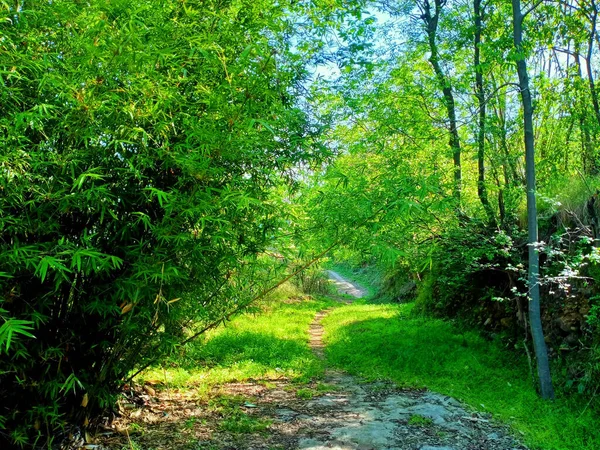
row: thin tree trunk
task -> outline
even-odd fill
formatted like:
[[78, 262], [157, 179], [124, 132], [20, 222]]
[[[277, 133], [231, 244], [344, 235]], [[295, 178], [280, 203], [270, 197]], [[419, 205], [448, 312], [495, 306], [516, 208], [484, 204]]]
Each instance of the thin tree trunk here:
[[564, 161], [564, 166], [563, 170], [567, 173], [568, 173], [569, 161], [570, 143], [571, 139], [571, 135], [574, 127], [575, 121], [575, 117], [572, 115], [570, 118], [569, 125], [567, 131], [565, 140]]
[[[499, 223], [502, 227], [505, 223], [506, 219], [506, 213], [504, 197], [504, 190], [507, 185], [508, 187], [508, 178], [506, 166], [504, 163], [501, 168], [504, 178], [504, 185], [500, 180], [498, 167], [492, 162], [491, 165], [491, 170], [492, 176], [498, 189], [497, 199], [498, 205]], [[499, 154], [496, 144], [496, 154]], [[492, 145], [491, 140], [488, 144]]]
[[517, 67], [521, 97], [523, 108], [524, 130], [524, 138], [526, 157], [526, 175], [529, 257], [528, 277], [529, 285], [529, 320], [537, 363], [537, 369], [540, 386], [540, 392], [543, 399], [554, 399], [554, 393], [549, 365], [548, 354], [542, 327], [540, 303], [539, 272], [539, 255], [537, 250], [538, 238], [537, 210], [535, 192], [536, 188], [535, 175], [535, 162], [533, 118], [533, 109], [526, 62], [522, 44], [522, 23], [524, 18], [521, 11], [521, 0], [512, 0], [513, 18], [513, 32], [514, 44], [518, 54]]
[[455, 101], [451, 84], [440, 65], [436, 38], [440, 12], [447, 0], [434, 0], [434, 10], [432, 14], [430, 0], [423, 0], [420, 5], [423, 13], [422, 18], [425, 24], [431, 54], [429, 60], [434, 70], [438, 83], [442, 90], [448, 118], [449, 122], [449, 133], [450, 131], [449, 144], [453, 154], [454, 172], [454, 181], [453, 194], [456, 199], [460, 209], [462, 185], [461, 152], [460, 140], [457, 125]]
[[500, 131], [500, 145], [504, 158], [503, 165], [505, 169], [505, 176], [510, 169], [510, 177], [504, 177], [507, 179], [511, 178], [510, 183], [507, 181], [506, 185], [507, 189], [511, 185], [524, 181], [517, 171], [516, 163], [511, 156], [509, 150], [507, 140], [506, 111], [506, 94], [498, 90], [497, 83], [492, 73], [491, 79], [493, 91], [498, 93], [496, 101], [492, 103]]
[[586, 56], [586, 64], [588, 80], [595, 116], [599, 126], [600, 126], [600, 106], [593, 73], [592, 64], [592, 59], [594, 39], [596, 34], [596, 28], [598, 13], [595, 1], [591, 2], [593, 10], [592, 12], [590, 33], [588, 43], [588, 50]]
[[[579, 122], [583, 154], [582, 157], [583, 161], [584, 172], [590, 174], [594, 173], [595, 161], [594, 150], [590, 133], [590, 129], [588, 119], [587, 109], [585, 101], [582, 97], [578, 96], [577, 95], [578, 101], [574, 103], [578, 106], [579, 111], [577, 111]], [[577, 69], [578, 80], [583, 81], [579, 49], [577, 44], [574, 54], [574, 58]], [[594, 83], [592, 77], [592, 87]]]
[[477, 141], [478, 149], [477, 153], [478, 165], [478, 181], [477, 188], [478, 196], [487, 215], [490, 224], [495, 225], [496, 220], [494, 212], [489, 202], [485, 182], [485, 136], [486, 114], [486, 105], [482, 70], [480, 56], [480, 48], [482, 32], [482, 17], [483, 13], [481, 7], [482, 0], [473, 0], [475, 28], [474, 33], [474, 58], [476, 93], [479, 108]]
[[[598, 12], [595, 0], [591, 0], [592, 11], [591, 16], [590, 32], [588, 42], [588, 50], [585, 57], [586, 63], [586, 69], [594, 113], [599, 128], [600, 126], [600, 107], [596, 85], [593, 72], [592, 63], [594, 40], [597, 32], [596, 29], [598, 14]], [[587, 127], [585, 127], [586, 151], [589, 165], [587, 165], [587, 172], [591, 174], [598, 174], [598, 164], [594, 147], [591, 142], [590, 131]], [[594, 131], [594, 142], [596, 139], [597, 133]]]

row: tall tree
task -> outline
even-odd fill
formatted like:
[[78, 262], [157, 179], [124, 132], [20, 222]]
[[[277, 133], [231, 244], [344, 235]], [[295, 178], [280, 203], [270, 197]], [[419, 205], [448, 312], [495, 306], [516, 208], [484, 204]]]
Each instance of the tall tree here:
[[273, 243], [284, 210], [273, 203], [272, 192], [284, 177], [292, 183], [295, 163], [312, 161], [320, 152], [307, 141], [308, 118], [292, 96], [303, 76], [302, 61], [288, 50], [286, 6], [266, 0], [160, 2], [155, 0], [89, 1], [83, 9], [77, 2], [2, 2], [0, 13], [0, 375], [0, 448], [16, 448], [59, 433], [65, 420], [86, 425], [115, 402], [124, 377], [135, 368], [176, 348], [184, 329], [199, 331], [249, 301], [267, 282], [259, 253]]
[[598, 98], [598, 94], [596, 84], [594, 77], [592, 60], [594, 43], [597, 33], [598, 7], [595, 0], [590, 0], [589, 5], [588, 4], [586, 14], [590, 23], [590, 26], [588, 40], [588, 47], [585, 58], [590, 92], [596, 119], [600, 126], [600, 102]]
[[486, 106], [481, 59], [482, 24], [483, 20], [482, 0], [473, 0], [474, 18], [474, 59], [475, 81], [475, 89], [478, 106], [477, 150], [478, 170], [478, 177], [477, 188], [478, 196], [488, 217], [489, 223], [495, 223], [495, 218], [494, 213], [488, 198], [485, 182], [485, 136], [486, 114]]
[[448, 0], [433, 0], [433, 9], [430, 0], [421, 0], [417, 4], [421, 12], [421, 18], [424, 23], [430, 52], [429, 61], [435, 73], [439, 87], [442, 89], [443, 97], [448, 119], [449, 139], [449, 144], [453, 155], [454, 169], [454, 180], [453, 193], [458, 203], [460, 208], [462, 185], [461, 148], [457, 125], [456, 108], [452, 85], [448, 77], [441, 66], [437, 38], [438, 26], [441, 12]]
[[539, 276], [538, 232], [536, 194], [535, 165], [535, 140], [533, 124], [533, 109], [526, 58], [523, 46], [523, 21], [528, 12], [522, 13], [520, 0], [512, 0], [513, 24], [513, 36], [514, 44], [517, 54], [516, 60], [522, 106], [524, 133], [526, 172], [528, 239], [528, 257], [529, 263], [528, 272], [529, 294], [529, 321], [537, 364], [537, 369], [541, 396], [546, 399], [554, 399], [554, 393], [549, 365], [548, 354], [543, 332], [541, 318]]

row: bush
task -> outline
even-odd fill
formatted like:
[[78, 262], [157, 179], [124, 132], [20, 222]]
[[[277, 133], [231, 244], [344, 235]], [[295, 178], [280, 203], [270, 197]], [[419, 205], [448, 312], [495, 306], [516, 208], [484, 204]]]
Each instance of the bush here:
[[282, 52], [276, 59], [270, 48], [284, 24], [280, 20], [284, 5], [249, 1], [168, 2], [129, 1], [90, 1], [83, 9], [78, 2], [27, 2], [22, 10], [5, 5], [0, 13], [3, 88], [0, 92], [3, 111], [0, 121], [0, 381], [0, 447], [50, 443], [66, 421], [85, 427], [113, 405], [119, 388], [131, 370], [172, 349], [193, 324], [204, 325], [244, 305], [271, 275], [272, 264], [254, 256], [270, 242], [285, 218], [281, 207], [269, 198], [270, 189], [293, 163], [313, 157], [303, 112], [292, 107], [293, 88], [299, 73]]
[[[321, 265], [314, 265], [299, 273], [292, 279], [293, 283], [303, 292], [307, 294], [332, 294], [334, 290]], [[306, 264], [306, 261], [300, 260], [290, 266], [292, 270], [305, 264]]]
[[417, 309], [448, 317], [461, 317], [478, 326], [485, 322], [490, 313], [504, 315], [506, 308], [513, 308], [510, 303], [519, 300], [518, 292], [523, 292], [524, 285], [521, 270], [526, 252], [526, 236], [515, 228], [509, 232], [491, 229], [480, 223], [473, 222], [460, 227], [450, 229], [443, 235], [435, 249], [431, 273], [426, 274], [424, 281], [420, 284], [417, 299]]

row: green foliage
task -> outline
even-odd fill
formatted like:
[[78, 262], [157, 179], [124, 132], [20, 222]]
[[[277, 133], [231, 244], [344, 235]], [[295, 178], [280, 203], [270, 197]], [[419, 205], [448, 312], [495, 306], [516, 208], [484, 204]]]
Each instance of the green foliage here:
[[429, 427], [433, 425], [433, 420], [429, 418], [419, 415], [413, 415], [409, 418], [408, 423], [409, 425], [423, 427]]
[[[292, 279], [293, 283], [296, 284], [301, 291], [307, 294], [322, 295], [333, 293], [332, 287], [325, 273], [321, 264], [314, 264], [301, 272]], [[296, 268], [306, 264], [306, 261], [299, 260], [289, 265], [289, 270], [293, 272]]]
[[286, 3], [237, 1], [200, 1], [90, 1], [83, 7], [76, 1], [5, 3], [0, 4], [0, 100], [3, 108], [0, 118], [0, 357], [0, 445], [29, 445], [42, 436], [58, 435], [65, 420], [79, 426], [111, 406], [124, 378], [134, 368], [172, 350], [185, 337], [245, 304], [262, 290], [283, 266], [266, 257], [256, 256], [272, 243], [286, 219], [286, 205], [272, 195], [274, 187], [286, 180], [293, 184], [289, 169], [299, 162], [312, 163], [319, 156], [305, 112], [293, 105], [297, 84], [304, 75], [299, 58], [288, 51]]
[[498, 305], [517, 296], [522, 291], [524, 284], [523, 264], [525, 259], [524, 247], [525, 237], [523, 233], [514, 228], [510, 234], [504, 231], [492, 230], [478, 223], [471, 223], [459, 228], [451, 228], [440, 239], [433, 253], [434, 262], [431, 273], [426, 275], [426, 281], [419, 286], [420, 293], [417, 299], [418, 309], [451, 317], [462, 315], [470, 319], [480, 320], [482, 312], [486, 310], [486, 303], [494, 302]]
[[296, 396], [301, 399], [309, 400], [312, 399], [315, 394], [313, 390], [311, 389], [305, 388], [301, 388], [296, 391]]
[[0, 327], [0, 348], [3, 352], [8, 353], [12, 342], [19, 335], [31, 338], [36, 338], [30, 332], [33, 328], [32, 326], [34, 322], [25, 320], [11, 319], [12, 318], [6, 319], [1, 315], [9, 312], [0, 308], [0, 317], [3, 317], [4, 322]]

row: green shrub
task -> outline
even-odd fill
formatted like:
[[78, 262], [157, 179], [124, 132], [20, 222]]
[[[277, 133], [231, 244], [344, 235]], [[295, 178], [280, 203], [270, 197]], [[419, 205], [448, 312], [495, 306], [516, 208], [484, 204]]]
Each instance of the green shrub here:
[[524, 254], [523, 250], [525, 238], [522, 232], [514, 228], [510, 233], [488, 228], [482, 224], [474, 222], [447, 231], [440, 240], [435, 250], [431, 272], [425, 275], [424, 281], [420, 283], [417, 299], [417, 310], [452, 317], [460, 316], [475, 324], [481, 324], [489, 307], [501, 312], [524, 288], [521, 271]]
[[[303, 292], [307, 294], [329, 294], [333, 293], [333, 289], [329, 281], [327, 276], [320, 265], [312, 266], [301, 272], [292, 279], [293, 283]], [[307, 263], [305, 261], [300, 260], [290, 266], [291, 271], [297, 266], [299, 267]]]
[[[488, 338], [501, 338], [505, 344], [520, 351], [528, 344], [527, 263], [527, 245], [524, 233], [517, 228], [506, 231], [499, 231], [474, 223], [469, 223], [445, 232], [435, 250], [433, 267], [420, 283], [415, 312], [455, 318], [468, 326], [480, 328]], [[572, 212], [559, 211], [546, 219], [540, 231], [541, 288], [544, 331], [554, 366], [555, 384], [566, 391], [576, 394], [594, 395], [600, 385], [600, 360], [598, 349], [600, 342], [600, 322], [598, 314], [599, 251], [593, 247], [588, 227], [582, 226], [586, 219]], [[558, 222], [552, 218], [562, 217]]]
[[124, 379], [135, 368], [171, 350], [185, 336], [246, 303], [272, 276], [274, 266], [269, 259], [254, 256], [271, 242], [285, 217], [285, 207], [270, 199], [270, 191], [290, 165], [317, 155], [308, 144], [304, 112], [292, 107], [292, 94], [300, 73], [284, 52], [283, 42], [277, 66], [271, 49], [284, 25], [281, 19], [285, 5], [242, 0], [227, 2], [90, 1], [83, 8], [79, 1], [27, 2], [18, 9], [6, 3], [0, 10], [1, 98], [0, 135], [0, 411], [0, 447], [48, 443], [66, 421], [82, 427], [112, 405]]

